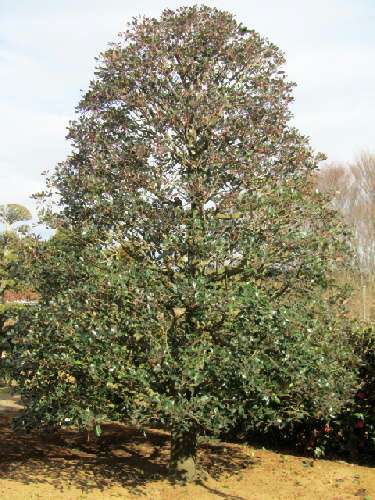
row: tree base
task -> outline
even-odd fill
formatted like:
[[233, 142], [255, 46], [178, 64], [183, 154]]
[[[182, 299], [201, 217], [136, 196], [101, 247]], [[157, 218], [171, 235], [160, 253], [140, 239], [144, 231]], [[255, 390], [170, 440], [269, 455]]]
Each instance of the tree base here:
[[192, 482], [199, 479], [199, 475], [196, 462], [197, 434], [197, 429], [194, 423], [187, 421], [176, 424], [172, 430], [171, 435], [171, 453], [169, 473], [170, 480], [180, 482]]
[[182, 482], [184, 483], [197, 481], [200, 477], [197, 469], [196, 460], [192, 458], [187, 459], [179, 462], [174, 467], [170, 467], [169, 474], [169, 479], [173, 482]]

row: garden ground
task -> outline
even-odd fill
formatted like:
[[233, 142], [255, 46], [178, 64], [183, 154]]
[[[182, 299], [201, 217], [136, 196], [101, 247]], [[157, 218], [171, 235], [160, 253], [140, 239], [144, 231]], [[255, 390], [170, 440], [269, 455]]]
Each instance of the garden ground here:
[[112, 423], [104, 424], [101, 438], [90, 437], [89, 441], [72, 430], [62, 430], [55, 433], [40, 433], [22, 434], [13, 432], [10, 425], [12, 419], [20, 410], [17, 396], [11, 396], [9, 390], [3, 390], [0, 399], [0, 499], [6, 500], [53, 499], [69, 500], [84, 499], [93, 500], [119, 498], [127, 500], [209, 500], [213, 499], [232, 500], [294, 500], [298, 499], [325, 500], [344, 500], [348, 499], [375, 500], [375, 469], [336, 461], [314, 460], [301, 456], [266, 450], [238, 444], [226, 444], [219, 446], [201, 445], [199, 449], [199, 463], [205, 475], [198, 484], [178, 485], [170, 484], [167, 479], [167, 466], [169, 451], [168, 433], [151, 429], [145, 437], [137, 428]]

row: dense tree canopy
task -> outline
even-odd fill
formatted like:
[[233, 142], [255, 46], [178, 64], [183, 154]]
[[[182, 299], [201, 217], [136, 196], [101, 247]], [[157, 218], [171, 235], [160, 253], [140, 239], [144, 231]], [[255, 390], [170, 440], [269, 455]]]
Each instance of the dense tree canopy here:
[[342, 298], [331, 279], [331, 269], [346, 256], [334, 212], [328, 210], [324, 198], [314, 190], [311, 175], [319, 160], [301, 134], [289, 125], [292, 84], [286, 80], [282, 67], [285, 58], [278, 48], [239, 23], [229, 14], [203, 6], [164, 11], [160, 19], [135, 18], [119, 41], [100, 56], [96, 76], [78, 107], [79, 118], [70, 125], [69, 139], [75, 144], [72, 155], [57, 168], [49, 183], [59, 196], [60, 211], [45, 213], [51, 225], [61, 228], [59, 237], [39, 248], [32, 275], [39, 280], [40, 303], [34, 316], [26, 316], [20, 324], [17, 354], [23, 359], [19, 378], [26, 404], [23, 425], [69, 422], [84, 425], [104, 418], [129, 419], [139, 423], [162, 422], [172, 430], [171, 470], [194, 468], [196, 435], [217, 433], [241, 418], [255, 426], [301, 419], [306, 415], [329, 414], [344, 401], [351, 386], [350, 358], [345, 337]]

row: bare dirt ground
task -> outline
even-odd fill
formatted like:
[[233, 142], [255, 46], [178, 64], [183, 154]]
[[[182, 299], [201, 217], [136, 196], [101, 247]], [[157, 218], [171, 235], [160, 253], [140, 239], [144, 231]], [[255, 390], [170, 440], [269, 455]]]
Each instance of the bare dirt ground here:
[[199, 463], [207, 476], [199, 484], [177, 485], [170, 484], [167, 479], [167, 467], [169, 451], [168, 433], [151, 429], [145, 436], [136, 428], [118, 424], [104, 424], [101, 438], [91, 438], [89, 442], [72, 430], [65, 430], [54, 433], [40, 433], [22, 434], [13, 432], [10, 426], [12, 418], [21, 410], [17, 397], [3, 390], [0, 399], [0, 500], [54, 499], [65, 500], [85, 499], [92, 500], [120, 498], [127, 500], [209, 500], [213, 499], [232, 500], [293, 500], [300, 499], [323, 500], [344, 500], [348, 499], [375, 500], [375, 469], [339, 462], [315, 460], [300, 456], [284, 454], [237, 444], [226, 444], [222, 446], [201, 445], [199, 449]]

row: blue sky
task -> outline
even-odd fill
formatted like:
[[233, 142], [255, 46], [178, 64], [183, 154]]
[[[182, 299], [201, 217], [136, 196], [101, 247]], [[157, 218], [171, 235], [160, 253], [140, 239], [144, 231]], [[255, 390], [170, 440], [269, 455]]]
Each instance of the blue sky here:
[[[54, 169], [57, 163], [64, 160], [71, 148], [65, 139], [66, 129], [83, 92], [87, 89], [95, 69], [95, 57], [105, 50], [108, 43], [117, 41], [117, 35], [134, 16], [140, 14], [156, 17], [166, 8], [175, 8], [196, 3], [188, 1], [104, 0], [0, 0], [0, 203], [21, 203], [36, 213], [36, 206], [30, 195], [44, 188], [44, 179], [40, 172]], [[280, 47], [285, 53], [287, 63], [285, 69], [289, 79], [296, 82], [293, 124], [305, 135], [309, 136], [313, 148], [328, 155], [329, 161], [352, 162], [360, 151], [375, 152], [375, 0], [218, 0], [214, 2], [207, 0], [205, 4], [229, 11], [248, 28], [254, 29]]]

